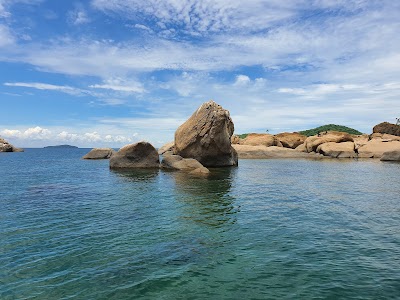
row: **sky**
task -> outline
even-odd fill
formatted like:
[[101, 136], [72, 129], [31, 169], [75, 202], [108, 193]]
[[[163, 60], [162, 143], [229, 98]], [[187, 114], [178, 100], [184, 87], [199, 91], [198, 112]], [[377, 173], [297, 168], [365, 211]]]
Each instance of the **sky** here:
[[19, 147], [42, 147], [47, 145], [68, 144], [84, 147], [118, 147], [143, 140], [159, 146], [174, 139], [174, 131], [204, 102], [212, 99], [228, 110], [235, 125], [235, 133], [264, 132], [274, 133], [299, 131], [330, 123], [352, 127], [365, 133], [371, 133], [374, 125], [384, 121], [395, 122], [400, 113], [400, 1], [386, 0], [159, 0], [95, 0], [79, 1], [31, 0], [0, 0], [0, 136]]

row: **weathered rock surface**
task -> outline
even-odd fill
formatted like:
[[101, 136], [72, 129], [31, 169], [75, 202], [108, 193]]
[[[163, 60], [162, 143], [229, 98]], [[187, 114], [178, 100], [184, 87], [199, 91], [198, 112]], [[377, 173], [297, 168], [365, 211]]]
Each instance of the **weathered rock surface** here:
[[354, 142], [341, 142], [343, 143], [327, 142], [329, 143], [324, 143], [318, 146], [316, 152], [324, 155], [325, 156], [329, 156], [335, 158], [353, 158], [357, 157], [357, 153], [355, 151], [355, 146]]
[[159, 156], [156, 149], [148, 142], [139, 142], [134, 144], [130, 144], [123, 147], [116, 153], [110, 158], [110, 168], [114, 169], [135, 168], [159, 168]]
[[307, 152], [307, 150], [304, 142], [303, 144], [301, 144], [295, 148], [296, 151], [305, 152]]
[[237, 153], [231, 145], [231, 137], [234, 131], [234, 125], [230, 117], [229, 112], [213, 101], [203, 103], [189, 119], [179, 127], [175, 133], [175, 147], [174, 154], [178, 154], [184, 158], [193, 158], [197, 160], [206, 167], [213, 167], [232, 166], [237, 165]]
[[297, 132], [290, 133], [286, 132], [282, 133], [280, 133], [276, 135], [275, 136], [282, 145], [283, 147], [295, 149], [295, 148], [304, 143], [307, 137]]
[[81, 158], [86, 159], [109, 159], [116, 151], [111, 148], [94, 148], [84, 156]]
[[358, 157], [361, 158], [381, 158], [384, 152], [400, 150], [400, 141], [388, 141], [380, 139], [374, 139], [369, 141], [363, 146], [358, 149]]
[[370, 135], [369, 136], [369, 140], [377, 139], [387, 141], [400, 141], [400, 136], [397, 136], [389, 134], [374, 133]]
[[171, 169], [184, 171], [189, 172], [189, 173], [194, 175], [198, 174], [202, 174], [204, 175], [209, 174], [209, 170], [202, 165], [201, 163], [194, 159], [190, 158], [184, 158], [178, 155], [168, 155], [163, 157], [163, 159], [161, 163], [161, 167], [165, 169]]
[[324, 157], [320, 154], [312, 153], [307, 153], [288, 148], [273, 146], [268, 147], [263, 145], [259, 146], [242, 145], [233, 145], [238, 154], [239, 158], [244, 159], [259, 159], [282, 158], [305, 158], [320, 159]]
[[361, 135], [352, 135], [355, 147], [355, 150], [357, 150], [364, 145], [371, 139], [369, 135], [365, 134]]
[[0, 152], [23, 152], [24, 150], [20, 148], [15, 147], [7, 142], [5, 139], [0, 138]]
[[400, 163], [400, 150], [396, 150], [394, 151], [390, 151], [384, 152], [380, 160], [383, 161], [399, 161]]
[[400, 126], [395, 124], [392, 124], [388, 122], [383, 122], [373, 127], [373, 133], [377, 133], [388, 134], [398, 136], [400, 136]]
[[261, 145], [269, 147], [272, 146], [277, 146], [282, 147], [282, 145], [278, 139], [278, 138], [273, 135], [269, 134], [253, 133], [249, 133], [246, 138], [240, 140], [239, 143], [241, 145], [257, 146]]
[[307, 138], [304, 143], [307, 152], [316, 152], [318, 146], [325, 143], [332, 142], [338, 143], [350, 141], [353, 142], [353, 138], [350, 134], [341, 132], [332, 131], [328, 131], [328, 132], [319, 136], [312, 136]]
[[173, 140], [172, 142], [169, 142], [164, 145], [158, 149], [158, 153], [159, 155], [163, 155], [167, 153], [167, 152], [171, 154], [173, 154], [175, 144]]
[[239, 144], [241, 139], [240, 138], [238, 135], [232, 135], [231, 140], [231, 144]]

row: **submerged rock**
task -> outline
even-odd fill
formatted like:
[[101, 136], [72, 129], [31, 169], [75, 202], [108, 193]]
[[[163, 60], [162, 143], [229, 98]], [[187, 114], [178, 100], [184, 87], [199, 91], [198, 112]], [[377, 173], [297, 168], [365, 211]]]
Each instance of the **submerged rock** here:
[[175, 145], [174, 154], [178, 154], [184, 158], [193, 158], [200, 162], [203, 166], [210, 167], [234, 166], [238, 164], [237, 153], [231, 145], [231, 138], [234, 131], [234, 125], [230, 117], [229, 112], [213, 101], [203, 103], [189, 119], [179, 127], [175, 133]]
[[94, 148], [84, 156], [81, 158], [86, 159], [109, 159], [116, 151], [111, 148]]
[[5, 140], [6, 139], [0, 138], [0, 152], [23, 152], [24, 150], [20, 148], [15, 147]]
[[134, 144], [130, 144], [123, 147], [110, 158], [110, 168], [114, 169], [139, 168], [159, 168], [159, 156], [156, 150], [150, 143], [146, 142], [139, 142]]

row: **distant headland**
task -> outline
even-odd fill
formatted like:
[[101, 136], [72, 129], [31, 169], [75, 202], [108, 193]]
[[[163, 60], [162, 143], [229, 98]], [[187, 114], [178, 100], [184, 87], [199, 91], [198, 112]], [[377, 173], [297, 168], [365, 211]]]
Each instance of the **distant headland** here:
[[77, 146], [67, 145], [57, 145], [53, 146], [46, 146], [43, 148], [78, 148]]

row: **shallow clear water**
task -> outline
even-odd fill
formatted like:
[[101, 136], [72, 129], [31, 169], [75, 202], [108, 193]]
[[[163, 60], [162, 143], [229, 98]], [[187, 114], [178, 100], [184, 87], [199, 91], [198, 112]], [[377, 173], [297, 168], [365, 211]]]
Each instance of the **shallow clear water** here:
[[114, 172], [108, 169], [108, 161], [85, 161], [80, 159], [89, 149], [27, 149], [26, 153], [0, 153], [0, 299], [400, 299], [400, 164], [370, 161], [240, 160], [240, 167], [214, 170], [208, 179], [194, 178], [178, 173], [159, 171]]

